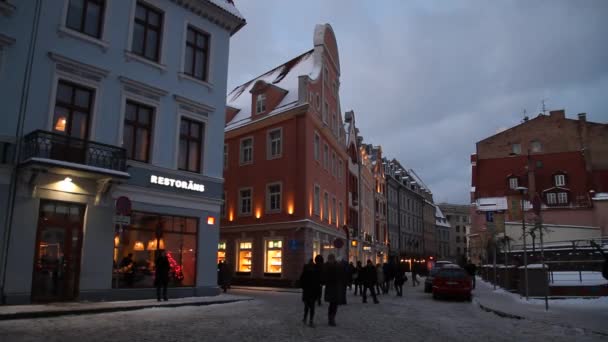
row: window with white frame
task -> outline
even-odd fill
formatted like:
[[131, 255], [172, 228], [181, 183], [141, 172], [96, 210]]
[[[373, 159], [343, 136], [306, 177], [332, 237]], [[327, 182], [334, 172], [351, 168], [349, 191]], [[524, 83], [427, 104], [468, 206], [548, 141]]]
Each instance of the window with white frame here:
[[554, 176], [554, 180], [555, 186], [565, 186], [566, 184], [565, 175], [561, 174], [558, 174]]
[[70, 0], [69, 3], [66, 22], [66, 27], [95, 38], [100, 39], [102, 34], [105, 6], [105, 0]]
[[315, 214], [319, 215], [320, 211], [320, 187], [317, 185], [315, 185], [313, 191], [313, 208], [314, 214]]
[[330, 215], [331, 215], [329, 211], [329, 195], [326, 191], [324, 194], [323, 209], [323, 216], [328, 220], [330, 220]]
[[530, 145], [531, 147], [531, 151], [534, 152], [541, 152], [542, 150], [542, 146], [541, 142], [537, 140], [533, 140]]
[[229, 149], [228, 144], [224, 144], [223, 155], [223, 165], [224, 169], [226, 169], [228, 165], [228, 153]]
[[510, 177], [509, 180], [509, 188], [514, 190], [515, 189], [519, 186], [518, 183], [518, 178], [516, 177]]
[[557, 195], [558, 203], [561, 204], [567, 204], [568, 202], [568, 193], [564, 192], [559, 192]]
[[338, 225], [338, 217], [337, 202], [335, 197], [332, 197], [332, 209], [334, 216], [333, 224], [334, 222], [334, 224]]
[[337, 163], [336, 156], [335, 152], [332, 152], [332, 158], [331, 163], [332, 175], [335, 177], [337, 177], [337, 171], [336, 173]]
[[266, 207], [269, 212], [279, 212], [281, 209], [281, 183], [273, 183], [267, 185]]
[[239, 192], [239, 214], [242, 215], [251, 215], [252, 211], [252, 191], [251, 187], [246, 189], [241, 189]]
[[323, 161], [323, 165], [325, 169], [328, 169], [329, 167], [329, 148], [327, 144], [324, 144]]
[[320, 137], [315, 131], [314, 138], [314, 145], [313, 147], [314, 159], [318, 161], [320, 157]]
[[253, 139], [254, 138], [250, 137], [249, 138], [245, 138], [241, 140], [240, 147], [240, 163], [243, 164], [249, 164], [253, 162]]
[[555, 193], [547, 193], [546, 197], [547, 199], [547, 204], [549, 205], [553, 205], [557, 203], [557, 197]]
[[264, 94], [258, 94], [256, 98], [256, 114], [258, 114], [262, 113], [266, 111], [266, 95]]
[[512, 149], [511, 153], [517, 155], [521, 154], [521, 144], [517, 143], [513, 144], [512, 145]]
[[282, 128], [278, 128], [268, 132], [267, 141], [268, 142], [267, 147], [268, 159], [272, 159], [281, 157], [282, 151]]

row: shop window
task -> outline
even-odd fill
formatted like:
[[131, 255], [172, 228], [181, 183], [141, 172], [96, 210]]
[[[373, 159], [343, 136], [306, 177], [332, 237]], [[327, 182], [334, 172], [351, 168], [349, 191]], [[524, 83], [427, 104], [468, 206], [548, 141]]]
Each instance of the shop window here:
[[239, 242], [238, 262], [237, 271], [240, 272], [250, 273], [252, 266], [252, 242]]
[[320, 255], [321, 249], [320, 241], [316, 240], [314, 240], [313, 243], [313, 260], [318, 255]]
[[218, 249], [217, 260], [218, 264], [224, 262], [226, 262], [226, 242], [219, 242], [218, 245]]
[[268, 240], [266, 247], [266, 265], [265, 272], [268, 274], [280, 274], [282, 270], [282, 240]]
[[122, 234], [117, 235], [114, 242], [116, 247], [112, 283], [112, 288], [154, 288], [155, 265], [159, 250], [165, 250], [170, 266], [170, 280], [169, 285], [175, 287], [194, 286], [196, 277], [197, 245], [198, 219], [194, 218], [155, 214], [140, 212], [132, 212], [132, 224], [125, 229]]

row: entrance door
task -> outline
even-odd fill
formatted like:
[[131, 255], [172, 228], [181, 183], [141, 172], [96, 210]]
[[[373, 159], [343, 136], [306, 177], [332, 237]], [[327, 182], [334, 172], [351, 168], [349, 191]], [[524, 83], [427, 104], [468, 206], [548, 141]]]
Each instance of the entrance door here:
[[42, 201], [40, 206], [32, 285], [32, 302], [62, 301], [74, 299], [78, 293], [83, 221], [85, 206], [78, 204], [54, 201]]

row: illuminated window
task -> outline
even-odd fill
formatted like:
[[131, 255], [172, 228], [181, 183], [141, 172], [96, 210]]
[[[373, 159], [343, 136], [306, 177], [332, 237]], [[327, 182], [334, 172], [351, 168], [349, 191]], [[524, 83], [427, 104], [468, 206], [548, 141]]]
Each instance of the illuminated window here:
[[318, 254], [319, 256], [321, 251], [320, 242], [318, 240], [314, 240], [313, 243], [313, 260]]
[[226, 242], [219, 242], [218, 245], [218, 251], [217, 260], [218, 264], [226, 261]]
[[239, 242], [238, 260], [237, 271], [240, 272], [251, 272], [252, 262], [252, 242]]
[[267, 273], [280, 274], [282, 270], [282, 240], [268, 240], [266, 246], [266, 263], [265, 272]]

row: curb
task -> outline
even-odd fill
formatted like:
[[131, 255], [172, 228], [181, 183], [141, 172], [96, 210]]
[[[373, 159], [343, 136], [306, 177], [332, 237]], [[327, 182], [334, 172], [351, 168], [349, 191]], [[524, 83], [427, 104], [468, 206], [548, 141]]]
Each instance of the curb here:
[[522, 316], [511, 314], [498, 310], [491, 308], [480, 303], [479, 300], [475, 299], [475, 303], [484, 311], [493, 313], [501, 317], [521, 320], [526, 318]]
[[146, 304], [123, 307], [113, 307], [95, 308], [79, 309], [63, 310], [43, 311], [0, 314], [0, 321], [23, 319], [50, 318], [55, 317], [73, 315], [99, 314], [103, 313], [132, 311], [150, 308], [172, 308], [186, 306], [203, 306], [219, 304], [225, 304], [237, 302], [254, 300], [252, 298], [248, 298], [244, 299], [234, 299], [200, 302], [166, 303], [168, 304]]
[[238, 290], [247, 290], [265, 292], [273, 292], [294, 293], [301, 293], [301, 290], [294, 289], [280, 288], [258, 288], [254, 287], [238, 286], [231, 286], [231, 289]]

